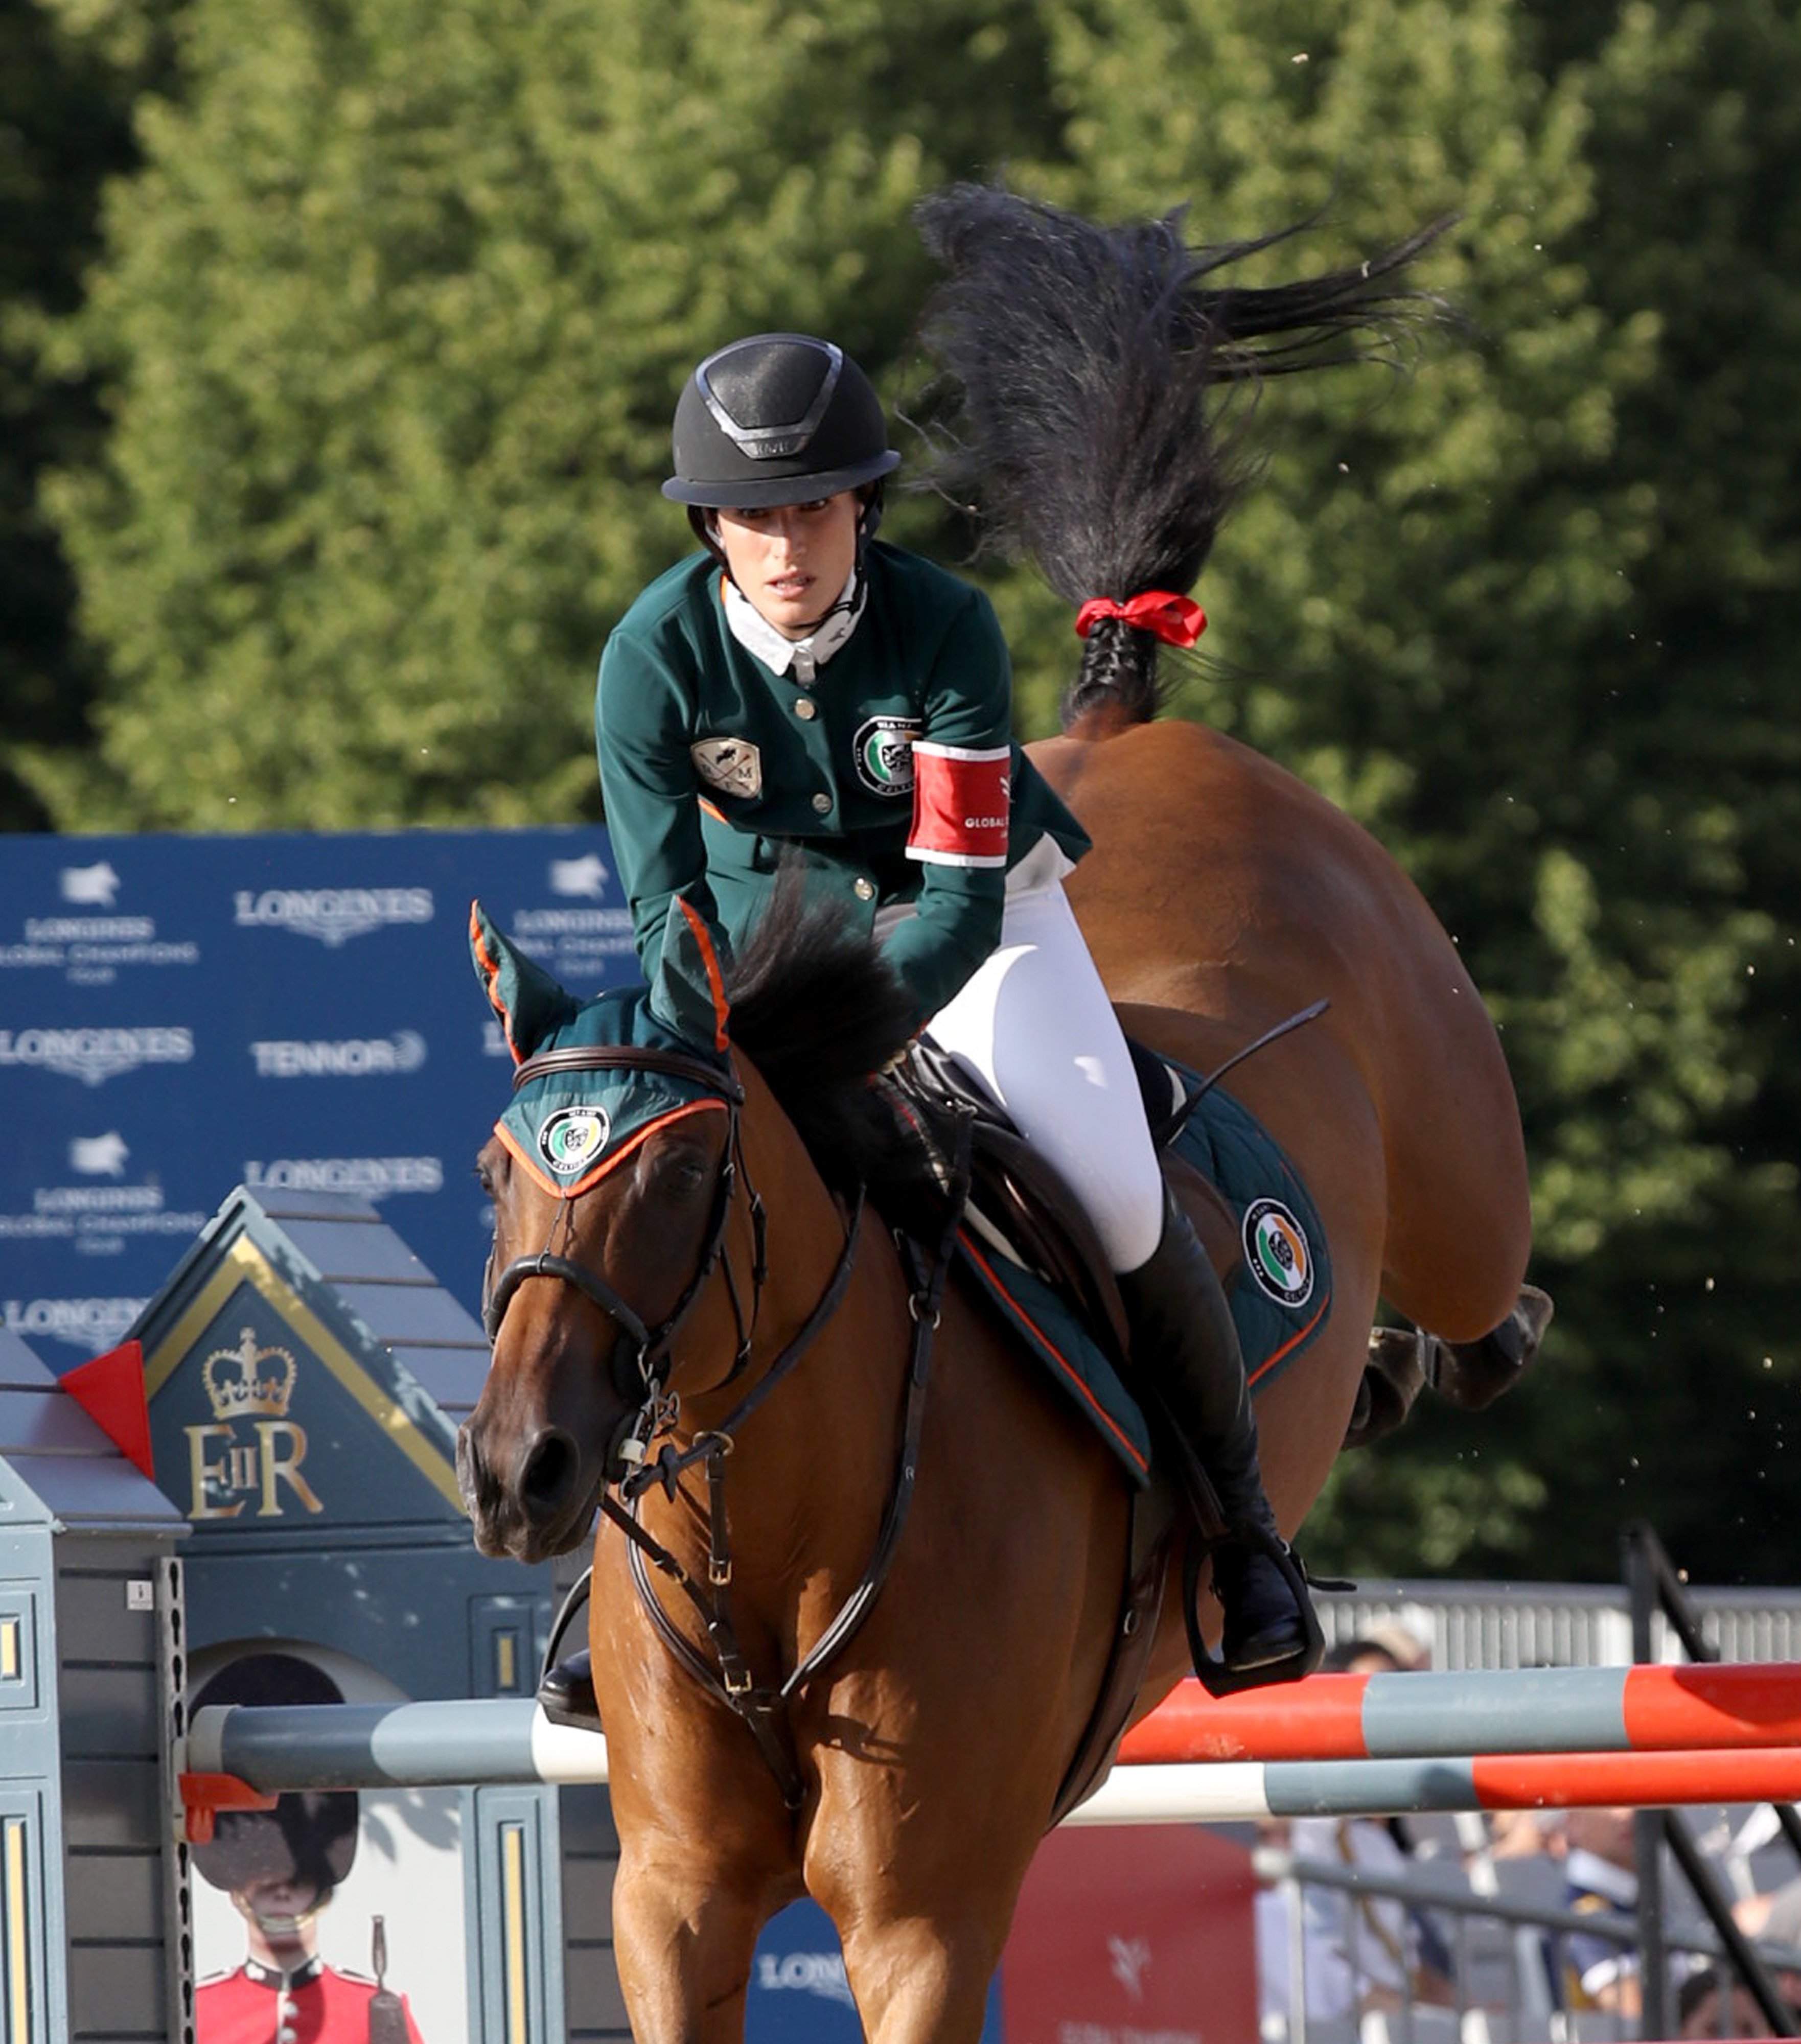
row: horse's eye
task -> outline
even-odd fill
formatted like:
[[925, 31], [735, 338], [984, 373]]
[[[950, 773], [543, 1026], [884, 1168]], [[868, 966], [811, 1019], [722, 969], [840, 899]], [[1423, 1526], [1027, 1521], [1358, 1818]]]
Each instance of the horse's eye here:
[[676, 1204], [691, 1201], [710, 1183], [710, 1174], [706, 1160], [698, 1153], [686, 1151], [671, 1156], [660, 1163], [656, 1174], [653, 1189], [656, 1196]]

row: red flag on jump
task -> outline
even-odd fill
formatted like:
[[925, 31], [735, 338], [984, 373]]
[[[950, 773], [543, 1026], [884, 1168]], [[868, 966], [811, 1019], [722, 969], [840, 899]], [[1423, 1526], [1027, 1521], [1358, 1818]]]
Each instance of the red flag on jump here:
[[146, 1477], [154, 1481], [153, 1459], [140, 1343], [133, 1339], [63, 1374], [60, 1383]]

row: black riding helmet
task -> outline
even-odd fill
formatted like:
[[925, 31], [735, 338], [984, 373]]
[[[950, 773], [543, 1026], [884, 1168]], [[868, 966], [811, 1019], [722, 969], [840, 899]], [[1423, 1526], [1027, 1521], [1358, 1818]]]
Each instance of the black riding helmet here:
[[704, 509], [764, 508], [811, 501], [875, 482], [897, 467], [901, 457], [887, 445], [887, 427], [879, 399], [864, 373], [835, 344], [802, 334], [780, 333], [749, 336], [718, 350], [702, 361], [688, 381], [676, 407], [672, 430], [673, 475], [662, 486], [664, 496]]

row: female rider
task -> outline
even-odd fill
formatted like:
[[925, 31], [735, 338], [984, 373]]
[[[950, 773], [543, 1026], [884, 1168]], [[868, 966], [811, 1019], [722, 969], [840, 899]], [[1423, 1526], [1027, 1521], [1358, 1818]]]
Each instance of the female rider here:
[[678, 897], [730, 953], [772, 889], [781, 855], [798, 855], [856, 923], [876, 932], [914, 1002], [918, 1026], [976, 1074], [1084, 1202], [1118, 1274], [1140, 1366], [1211, 1480], [1233, 1539], [1215, 1554], [1214, 1581], [1224, 1608], [1223, 1659], [1237, 1675], [1290, 1675], [1309, 1638], [1295, 1588], [1262, 1543], [1276, 1533], [1258, 1470], [1256, 1430], [1235, 1331], [1218, 1280], [1181, 1210], [1166, 1194], [1126, 1046], [1061, 886], [1089, 840], [1012, 738], [1009, 655], [986, 597], [922, 558], [875, 540], [885, 477], [899, 464], [874, 389], [841, 348], [808, 336], [772, 333], [735, 341], [699, 364], [678, 402], [668, 497], [684, 505], [703, 552], [675, 566], [642, 593], [609, 638], [599, 667], [595, 724], [606, 817], [653, 1006], [668, 1020], [686, 1006], [665, 977], [664, 933]]

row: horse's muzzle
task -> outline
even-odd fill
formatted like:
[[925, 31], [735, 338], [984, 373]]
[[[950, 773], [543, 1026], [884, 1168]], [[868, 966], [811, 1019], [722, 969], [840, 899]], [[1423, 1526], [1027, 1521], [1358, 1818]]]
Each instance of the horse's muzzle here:
[[459, 1428], [456, 1464], [460, 1492], [479, 1551], [533, 1564], [570, 1550], [581, 1543], [591, 1528], [602, 1486], [599, 1470], [588, 1465], [575, 1438], [562, 1427], [543, 1427], [517, 1456], [511, 1479], [498, 1471], [483, 1448], [478, 1431], [479, 1414]]

